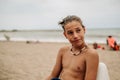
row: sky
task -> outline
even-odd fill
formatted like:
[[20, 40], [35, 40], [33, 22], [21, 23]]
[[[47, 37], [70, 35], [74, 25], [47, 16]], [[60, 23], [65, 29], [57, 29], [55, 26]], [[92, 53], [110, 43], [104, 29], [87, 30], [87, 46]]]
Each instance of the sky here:
[[5, 29], [26, 29], [61, 29], [60, 25], [58, 25], [58, 22], [62, 20], [65, 17], [69, 15], [74, 15], [78, 16], [82, 19], [83, 23], [86, 27], [87, 28], [120, 28], [120, 0], [0, 0], [0, 30]]

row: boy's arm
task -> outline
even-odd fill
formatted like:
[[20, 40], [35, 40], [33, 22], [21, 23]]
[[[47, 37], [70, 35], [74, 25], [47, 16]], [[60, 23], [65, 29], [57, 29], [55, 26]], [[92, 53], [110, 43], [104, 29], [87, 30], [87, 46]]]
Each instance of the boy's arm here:
[[57, 56], [56, 63], [54, 66], [54, 67], [51, 74], [50, 75], [46, 80], [51, 80], [53, 78], [59, 77], [60, 73], [62, 69], [62, 49], [60, 49]]
[[96, 51], [95, 50], [91, 50], [90, 53], [88, 53], [86, 60], [86, 69], [85, 80], [96, 80], [98, 68], [99, 62], [99, 57]]

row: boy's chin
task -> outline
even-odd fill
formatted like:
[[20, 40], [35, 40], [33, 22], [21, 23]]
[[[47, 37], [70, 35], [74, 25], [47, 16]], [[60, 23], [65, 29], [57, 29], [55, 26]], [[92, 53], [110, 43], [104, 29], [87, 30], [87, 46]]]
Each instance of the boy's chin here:
[[74, 47], [78, 47], [82, 45], [81, 43], [76, 43], [72, 44]]

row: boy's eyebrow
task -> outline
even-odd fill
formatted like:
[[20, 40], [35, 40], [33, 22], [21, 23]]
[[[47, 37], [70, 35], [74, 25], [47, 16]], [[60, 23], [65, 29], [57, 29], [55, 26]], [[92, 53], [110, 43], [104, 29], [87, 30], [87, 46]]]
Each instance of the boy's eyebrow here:
[[76, 29], [78, 28], [80, 27], [76, 27]]
[[69, 29], [65, 31], [69, 32], [67, 31], [73, 31], [71, 29]]

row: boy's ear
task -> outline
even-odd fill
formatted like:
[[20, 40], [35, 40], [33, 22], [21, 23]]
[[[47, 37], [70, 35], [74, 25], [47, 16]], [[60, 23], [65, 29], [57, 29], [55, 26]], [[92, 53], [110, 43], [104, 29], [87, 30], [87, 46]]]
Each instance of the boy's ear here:
[[86, 29], [84, 27], [84, 33], [86, 33]]
[[67, 33], [63, 32], [63, 35], [67, 38], [66, 34]]

